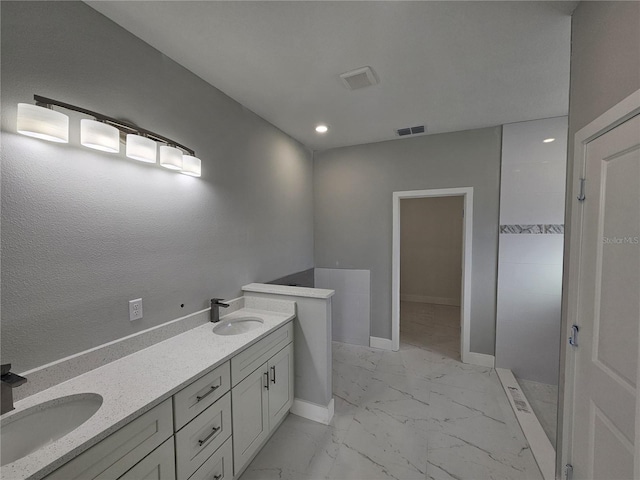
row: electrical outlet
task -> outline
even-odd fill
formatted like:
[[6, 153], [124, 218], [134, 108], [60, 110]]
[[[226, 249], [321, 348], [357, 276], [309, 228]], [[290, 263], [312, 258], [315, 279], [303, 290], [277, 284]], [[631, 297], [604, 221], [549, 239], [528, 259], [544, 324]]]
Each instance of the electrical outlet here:
[[131, 321], [137, 320], [143, 318], [142, 298], [137, 299], [129, 301], [129, 316]]

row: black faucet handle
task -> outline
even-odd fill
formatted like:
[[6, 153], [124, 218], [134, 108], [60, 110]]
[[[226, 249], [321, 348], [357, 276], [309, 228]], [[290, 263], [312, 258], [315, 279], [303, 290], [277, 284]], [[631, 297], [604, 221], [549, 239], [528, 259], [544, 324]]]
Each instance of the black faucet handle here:
[[11, 368], [11, 364], [9, 363], [7, 364], [2, 364], [0, 368], [0, 375], [4, 376], [5, 375], [9, 373], [10, 373]]
[[223, 308], [226, 308], [230, 306], [230, 304], [226, 303], [224, 303], [224, 299], [218, 298], [212, 298], [211, 300], [211, 304], [212, 306], [215, 305], [219, 306]]

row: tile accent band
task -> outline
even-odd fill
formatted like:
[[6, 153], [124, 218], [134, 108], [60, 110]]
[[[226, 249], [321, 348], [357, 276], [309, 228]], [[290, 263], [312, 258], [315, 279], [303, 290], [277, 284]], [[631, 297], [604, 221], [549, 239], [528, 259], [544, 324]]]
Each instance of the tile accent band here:
[[532, 225], [516, 224], [510, 225], [500, 225], [500, 234], [564, 234], [564, 224], [534, 224]]

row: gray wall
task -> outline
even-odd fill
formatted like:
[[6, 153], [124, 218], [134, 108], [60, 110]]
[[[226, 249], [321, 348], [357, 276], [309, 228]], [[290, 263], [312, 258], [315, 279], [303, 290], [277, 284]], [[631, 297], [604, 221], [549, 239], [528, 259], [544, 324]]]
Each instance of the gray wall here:
[[471, 351], [493, 355], [495, 340], [495, 322], [501, 129], [496, 127], [340, 148], [314, 154], [315, 268], [346, 268], [371, 270], [371, 336], [391, 338], [391, 291], [392, 193], [396, 191], [474, 186], [473, 257], [471, 319]]
[[[570, 85], [568, 166], [567, 171], [567, 199], [565, 221], [565, 273], [568, 268], [569, 255], [567, 248], [570, 243], [571, 206], [574, 196], [572, 188], [573, 168], [573, 144], [575, 133], [635, 91], [640, 89], [640, 2], [612, 1], [582, 1], [573, 13], [572, 23], [571, 81]], [[560, 391], [559, 405], [563, 406], [564, 359], [567, 344], [565, 340], [561, 344]], [[567, 305], [564, 297], [562, 309], [562, 332], [566, 334], [566, 323]], [[559, 408], [558, 438], [562, 438], [562, 410]], [[569, 275], [565, 275], [563, 285], [565, 292]], [[562, 467], [561, 462], [562, 458], [558, 455], [558, 472]]]
[[[209, 297], [237, 297], [243, 284], [268, 280], [313, 267], [312, 159], [310, 151], [250, 111], [81, 2], [1, 2], [2, 100], [2, 362], [12, 362], [19, 372], [207, 307]], [[203, 178], [192, 178], [126, 159], [125, 154], [104, 154], [79, 146], [77, 118], [73, 118], [69, 145], [54, 144], [15, 134], [17, 102], [31, 102], [34, 92], [139, 124], [194, 148], [203, 162]], [[144, 319], [130, 323], [128, 319], [128, 299], [143, 297]]]

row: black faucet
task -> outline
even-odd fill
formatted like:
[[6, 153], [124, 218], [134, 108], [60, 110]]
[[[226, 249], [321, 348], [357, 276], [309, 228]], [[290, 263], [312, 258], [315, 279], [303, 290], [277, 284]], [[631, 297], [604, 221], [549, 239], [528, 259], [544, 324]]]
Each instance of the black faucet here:
[[10, 372], [11, 364], [2, 364], [1, 367], [0, 377], [1, 383], [0, 387], [1, 391], [0, 414], [4, 414], [14, 409], [13, 402], [13, 388], [17, 387], [27, 382], [27, 379], [19, 375]]
[[223, 299], [217, 298], [213, 298], [210, 302], [211, 302], [210, 319], [211, 322], [215, 323], [219, 322], [220, 318], [219, 307], [226, 308], [230, 306], [228, 303], [223, 303]]

